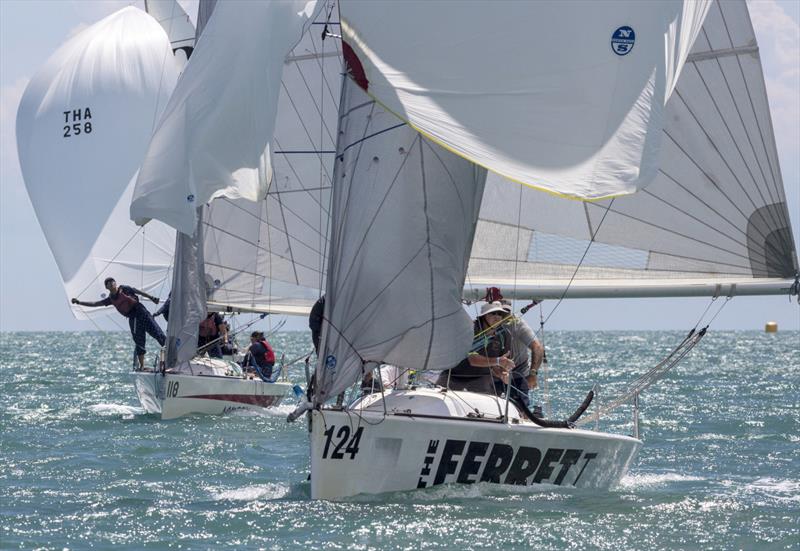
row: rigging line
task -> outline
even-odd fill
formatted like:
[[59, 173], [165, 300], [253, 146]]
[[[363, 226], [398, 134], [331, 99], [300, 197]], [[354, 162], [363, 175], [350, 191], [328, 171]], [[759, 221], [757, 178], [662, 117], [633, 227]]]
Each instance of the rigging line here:
[[[331, 99], [336, 110], [338, 111], [338, 106], [337, 99], [327, 80], [324, 76], [324, 58], [315, 57], [321, 73], [323, 82], [329, 93]], [[324, 23], [319, 23], [315, 22], [312, 24], [323, 24], [327, 26], [329, 24], [338, 24], [329, 21], [333, 9], [336, 9], [336, 3], [331, 3], [331, 9]], [[338, 48], [338, 44], [337, 40], [334, 40], [334, 48], [338, 54], [337, 60], [341, 70], [336, 72], [341, 72], [342, 55]], [[312, 47], [315, 54], [317, 53], [317, 45], [316, 43], [317, 37], [309, 31]], [[323, 53], [325, 41], [324, 38], [321, 38]], [[320, 99], [324, 102], [324, 97]]]
[[140, 275], [140, 287], [144, 288], [144, 264], [145, 250], [146, 236], [145, 238], [146, 230], [146, 226], [142, 226], [142, 245], [141, 256], [140, 271], [139, 269]]
[[[216, 232], [208, 231], [216, 227], [212, 219], [215, 209], [211, 205], [207, 210], [207, 224], [204, 220], [205, 232], [205, 236], [204, 243], [206, 243], [210, 233], [217, 255], [217, 258], [222, 262], [222, 256], [219, 241], [219, 234]], [[225, 272], [226, 268], [222, 267], [221, 272], [222, 281], [228, 281], [229, 279]], [[227, 288], [223, 288], [225, 291], [226, 300], [230, 302], [230, 297], [228, 294]], [[204, 254], [204, 265], [206, 260]]]
[[[254, 218], [260, 222], [261, 220], [260, 216], [253, 213], [243, 207], [232, 202], [227, 198], [220, 198], [233, 207], [238, 209]], [[316, 228], [297, 214], [294, 210], [284, 205], [285, 209], [295, 216], [296, 219], [303, 223], [314, 232], [320, 232]], [[315, 253], [320, 253], [312, 245], [303, 241], [298, 238], [293, 236], [296, 241]], [[267, 220], [267, 226], [277, 231], [282, 231], [281, 228], [271, 223]], [[253, 244], [253, 243], [240, 236], [234, 236], [248, 243]], [[215, 227], [215, 229], [224, 230]]]
[[284, 229], [284, 231], [287, 236], [287, 243], [290, 260], [295, 279], [295, 283], [299, 286], [299, 279], [295, 263], [294, 256], [294, 252], [292, 246], [292, 241], [289, 237], [289, 231], [287, 226], [285, 213], [283, 207], [283, 203], [279, 195], [277, 201]]
[[[301, 69], [299, 64], [294, 64], [297, 70], [311, 99], [311, 101], [320, 117], [321, 128], [322, 126], [329, 139], [333, 142], [334, 138], [331, 131], [328, 127], [324, 118], [324, 98], [321, 97], [319, 103], [315, 100], [314, 95], [302, 69]], [[321, 133], [319, 144], [320, 150], [323, 145], [323, 137]], [[324, 71], [321, 76], [321, 80], [324, 80]], [[325, 84], [321, 82], [321, 89]], [[323, 53], [324, 51], [324, 41], [323, 43]], [[324, 93], [322, 89], [320, 93]]]
[[[336, 142], [325, 124], [324, 115], [324, 105], [325, 101], [324, 94], [325, 76], [324, 63], [318, 63], [321, 78], [320, 87], [320, 137], [319, 146], [322, 147], [323, 137], [323, 127], [327, 130], [330, 138], [335, 147]], [[319, 185], [320, 189], [319, 194], [318, 227], [320, 230], [318, 249], [324, 250], [324, 246], [322, 234], [323, 217], [322, 198], [322, 192], [321, 190], [325, 183], [324, 176], [324, 168], [320, 160]], [[321, 296], [321, 291], [323, 275], [322, 276], [324, 259], [320, 255], [319, 260], [319, 289], [318, 296]], [[330, 20], [333, 9], [336, 5], [332, 4], [326, 18], [326, 22]], [[322, 38], [321, 50], [324, 60], [325, 46], [324, 35]], [[316, 44], [312, 39], [312, 45], [316, 53]], [[323, 33], [328, 29], [325, 25]]]
[[[320, 259], [319, 284], [318, 296], [321, 297], [323, 293], [323, 280], [325, 276], [325, 268], [328, 258], [328, 249], [331, 244], [331, 238], [330, 233], [332, 230], [332, 216], [328, 216], [324, 225], [324, 237], [322, 254]], [[332, 208], [334, 195], [333, 188], [334, 182], [331, 182], [331, 191], [328, 195], [328, 205], [327, 212], [331, 212]], [[343, 91], [346, 81], [346, 77], [343, 73], [340, 77], [341, 85]], [[339, 123], [338, 111], [339, 107], [337, 103], [337, 126]], [[336, 147], [338, 151], [338, 139], [337, 138]], [[334, 167], [334, 178], [337, 172]], [[336, 164], [336, 157], [333, 162]]]
[[601, 228], [606, 217], [614, 203], [615, 199], [611, 199], [611, 200], [593, 234], [591, 239], [588, 244], [569, 281], [554, 307], [550, 312], [542, 324], [542, 328], [544, 327], [544, 323], [547, 323], [561, 303], [566, 295], [580, 268], [593, 243]]
[[143, 226], [140, 226], [128, 240], [122, 246], [112, 258], [107, 262], [103, 268], [86, 286], [78, 293], [77, 297], [81, 297], [95, 282], [95, 278], [99, 278], [126, 248], [136, 236], [139, 232], [143, 230]]
[[[398, 180], [400, 175], [403, 170], [410, 155], [405, 155], [392, 180], [377, 207], [373, 213], [369, 222], [364, 230], [360, 241], [355, 249], [356, 253], [345, 276], [341, 282], [342, 286], [348, 279], [352, 272], [355, 262], [363, 248], [367, 237], [382, 210], [384, 205]], [[351, 173], [351, 183], [356, 171], [361, 152], [360, 148]], [[407, 151], [411, 151], [414, 147], [419, 139], [419, 135], [417, 133]], [[363, 138], [358, 142], [364, 143]]]
[[273, 191], [266, 194], [267, 197], [272, 196], [284, 195], [288, 194], [297, 193], [303, 193], [311, 191], [321, 191], [330, 190], [333, 188], [330, 186], [321, 186], [323, 187], [310, 188], [298, 189], [279, 191]]
[[428, 367], [433, 344], [436, 326], [434, 321], [436, 317], [435, 304], [434, 269], [432, 258], [430, 222], [428, 210], [427, 182], [425, 175], [425, 170], [424, 155], [422, 141], [418, 141], [420, 154], [420, 162], [421, 180], [423, 199], [423, 214], [425, 219], [426, 233], [425, 245], [427, 249], [427, 257], [429, 273], [431, 318], [432, 319], [427, 348], [423, 365], [424, 369]]
[[[313, 137], [308, 129], [299, 109], [295, 103], [293, 98], [291, 94], [283, 81], [281, 82], [282, 86], [291, 105], [304, 132], [310, 143], [313, 149], [314, 145]], [[319, 144], [319, 149], [322, 149], [322, 144]], [[321, 153], [319, 156], [321, 161]], [[288, 157], [287, 160], [288, 163]]]
[[713, 296], [710, 300], [707, 306], [698, 319], [694, 326], [695, 330], [700, 324], [707, 313], [715, 301], [717, 300], [718, 296]]
[[[764, 135], [756, 112], [755, 107], [748, 83], [748, 79], [745, 76], [740, 57], [736, 55], [737, 64], [744, 83], [750, 105], [759, 135], [765, 156], [770, 169], [772, 180], [776, 191], [778, 191], [778, 182], [780, 179], [779, 175], [776, 177], [776, 171], [771, 160], [767, 146], [765, 142]], [[733, 46], [733, 42], [721, 4], [719, 7], [722, 20], [730, 42]], [[757, 163], [763, 175], [763, 169], [756, 155]], [[768, 113], [768, 119], [771, 127], [771, 118]], [[751, 141], [751, 145], [755, 155], [755, 149]], [[741, 120], [741, 114], [737, 107], [737, 113], [739, 113]], [[763, 82], [763, 73], [760, 80]], [[759, 58], [759, 66], [761, 64]], [[749, 132], [747, 135], [749, 140]], [[768, 107], [768, 99], [767, 104]]]
[[[302, 191], [306, 191], [311, 199], [315, 202], [321, 207], [323, 206], [314, 195], [307, 190], [312, 189], [317, 189], [315, 188], [305, 188], [303, 185], [303, 180], [300, 176], [291, 160], [287, 157], [284, 157], [284, 159], [289, 166], [290, 169], [299, 183], [302, 189]], [[280, 141], [274, 136], [274, 141], [280, 148]], [[321, 162], [321, 156], [318, 156]], [[326, 176], [328, 176], [327, 171], [326, 172]]]
[[359, 140], [350, 144], [350, 145], [346, 146], [342, 153], [342, 154], [352, 147], [359, 144], [365, 140], [372, 138], [379, 135], [390, 131], [403, 126], [407, 126], [405, 122], [403, 122], [384, 129], [374, 133], [366, 136]]
[[[248, 241], [241, 237], [222, 228], [214, 227], [218, 231], [244, 242], [247, 244], [257, 248], [258, 250], [263, 251], [272, 256], [274, 256], [283, 260], [291, 261], [291, 259], [274, 251], [270, 251], [259, 244]], [[316, 273], [316, 268], [300, 263], [301, 262], [296, 262], [297, 265], [312, 271]]]
[[727, 304], [729, 302], [730, 302], [733, 297], [732, 296], [728, 296], [714, 315], [709, 321], [706, 326], [707, 327], [711, 325]]
[[[161, 69], [159, 78], [158, 91], [156, 103], [153, 113], [153, 119], [151, 123], [151, 135], [154, 133], [159, 112], [160, 94], [161, 90], [162, 90], [165, 73], [166, 62], [169, 55], [174, 55], [170, 42], [170, 46], [164, 54], [161, 65]], [[177, 4], [177, 0], [171, 5], [171, 9], [169, 28], [167, 32], [168, 39], [171, 32], [173, 23], [175, 18], [174, 15]]]

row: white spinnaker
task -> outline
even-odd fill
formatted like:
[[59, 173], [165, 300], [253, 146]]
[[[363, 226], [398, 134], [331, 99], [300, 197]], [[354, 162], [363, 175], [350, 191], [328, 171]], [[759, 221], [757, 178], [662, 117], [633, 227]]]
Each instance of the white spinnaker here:
[[[127, 7], [94, 24], [74, 37], [56, 51], [30, 81], [21, 100], [16, 123], [19, 159], [26, 186], [38, 220], [59, 268], [67, 296], [96, 301], [105, 296], [102, 279], [112, 275], [117, 281], [157, 293], [171, 266], [174, 231], [159, 223], [142, 230], [124, 216], [132, 193], [132, 184], [159, 114], [164, 107], [177, 79], [177, 71], [168, 38], [156, 21], [139, 9]], [[75, 317], [84, 318], [86, 313], [73, 306]]]
[[337, 149], [339, 157], [334, 177], [330, 257], [320, 359], [316, 377], [316, 404], [333, 398], [381, 362], [422, 370], [438, 370], [452, 368], [466, 355], [473, 338], [472, 322], [461, 304], [462, 288], [487, 171], [432, 143], [369, 98], [357, 85], [347, 78], [344, 86]]
[[[273, 134], [285, 56], [301, 38], [306, 26], [315, 17], [316, 1], [295, 0], [290, 2], [267, 2], [233, 1], [219, 3], [214, 10], [159, 124], [142, 165], [131, 205], [131, 218], [140, 222], [150, 219], [158, 219], [187, 234], [194, 233], [196, 222], [196, 207], [220, 195], [258, 200], [257, 190], [251, 185], [244, 189], [236, 175], [249, 170], [258, 170]], [[257, 177], [246, 177], [247, 184], [257, 181]]]
[[604, 1], [534, 2], [364, 2], [344, 0], [340, 4], [342, 37], [355, 54], [349, 61], [357, 81], [384, 106], [445, 147], [507, 178], [564, 196], [593, 199], [633, 193], [648, 184], [656, 173], [663, 109], [706, 14], [710, 1], [664, 0], [657, 2]]
[[[488, 178], [468, 278], [475, 286], [499, 284], [566, 288], [570, 278], [576, 274], [570, 290], [578, 293], [583, 286], [617, 279], [616, 286], [639, 286], [657, 280], [682, 280], [682, 285], [795, 277], [798, 267], [757, 45], [744, 1], [714, 2], [667, 106], [656, 177], [650, 185], [635, 195], [605, 201], [578, 203], [521, 187], [492, 173]], [[576, 273], [576, 268], [593, 236], [595, 240]]]

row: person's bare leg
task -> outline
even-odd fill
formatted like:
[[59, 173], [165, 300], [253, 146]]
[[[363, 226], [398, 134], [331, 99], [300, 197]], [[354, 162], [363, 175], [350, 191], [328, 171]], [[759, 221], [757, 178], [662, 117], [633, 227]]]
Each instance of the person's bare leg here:
[[139, 366], [139, 370], [142, 371], [144, 370], [144, 354], [141, 354], [137, 356], [138, 358]]

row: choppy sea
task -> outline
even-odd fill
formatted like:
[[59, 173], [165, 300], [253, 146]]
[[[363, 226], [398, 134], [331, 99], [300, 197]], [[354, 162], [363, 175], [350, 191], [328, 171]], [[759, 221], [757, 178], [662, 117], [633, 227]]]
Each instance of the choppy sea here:
[[[569, 492], [482, 484], [441, 486], [425, 490], [354, 498], [339, 502], [310, 501], [306, 424], [285, 422], [290, 403], [264, 414], [237, 413], [223, 417], [195, 416], [165, 422], [141, 411], [128, 376], [132, 343], [126, 333], [2, 333], [0, 344], [0, 549], [602, 549], [606, 550], [705, 549], [800, 549], [800, 333], [711, 332], [686, 359], [641, 396], [641, 433], [646, 446], [619, 487], [607, 492]], [[570, 414], [596, 382], [601, 403], [658, 362], [684, 335], [678, 332], [555, 332], [546, 334], [549, 392], [536, 391], [535, 400], [552, 408], [554, 418]], [[276, 334], [272, 344], [291, 358], [309, 347], [308, 333]], [[630, 408], [600, 423], [600, 429], [631, 433]], [[305, 386], [301, 368], [292, 377]]]

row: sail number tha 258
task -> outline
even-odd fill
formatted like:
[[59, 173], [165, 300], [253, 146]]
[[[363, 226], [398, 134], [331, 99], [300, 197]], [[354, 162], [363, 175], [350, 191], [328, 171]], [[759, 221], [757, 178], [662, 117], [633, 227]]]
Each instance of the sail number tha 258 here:
[[324, 433], [326, 439], [322, 457], [324, 459], [328, 458], [333, 459], [344, 459], [345, 455], [349, 455], [349, 459], [354, 459], [359, 450], [359, 446], [364, 427], [359, 427], [351, 437], [351, 430], [349, 426], [345, 425], [338, 428], [332, 425]]
[[68, 137], [77, 136], [83, 133], [87, 134], [92, 132], [92, 115], [89, 107], [63, 111], [64, 117], [63, 137], [68, 138]]

